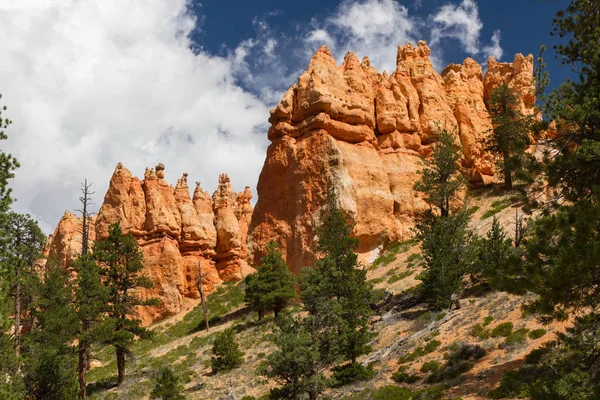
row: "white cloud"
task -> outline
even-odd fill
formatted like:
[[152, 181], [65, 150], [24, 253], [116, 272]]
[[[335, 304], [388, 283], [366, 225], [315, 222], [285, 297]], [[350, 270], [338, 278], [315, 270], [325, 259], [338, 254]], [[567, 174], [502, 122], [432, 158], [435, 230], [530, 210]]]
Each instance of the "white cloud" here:
[[[315, 17], [308, 23], [301, 21], [286, 32], [272, 30], [269, 18], [280, 18], [277, 11], [253, 19], [255, 36], [241, 40], [238, 46], [225, 50], [222, 57], [207, 53], [200, 43], [191, 43], [187, 35], [200, 28], [202, 19], [192, 17], [187, 0], [0, 0], [0, 47], [4, 50], [0, 68], [0, 93], [9, 108], [5, 115], [15, 122], [8, 130], [9, 140], [0, 145], [18, 158], [22, 165], [12, 183], [17, 199], [15, 209], [41, 217], [44, 230], [51, 231], [65, 209], [77, 208], [79, 184], [86, 177], [96, 185], [96, 204], [100, 204], [116, 162], [122, 161], [135, 175], [142, 175], [145, 167], [165, 162], [167, 179], [172, 183], [184, 172], [189, 172], [190, 181], [200, 180], [206, 190], [215, 190], [219, 172], [229, 172], [235, 187], [255, 186], [265, 155], [268, 108], [279, 101], [283, 92], [297, 79], [314, 51], [323, 44], [328, 45], [340, 63], [347, 51], [355, 51], [359, 57], [368, 56], [377, 70], [395, 70], [396, 46], [428, 38], [433, 51], [432, 60], [438, 69], [444, 63], [439, 41], [443, 38], [455, 38], [463, 43], [464, 50], [473, 55], [501, 55], [500, 32], [496, 32], [488, 46], [480, 46], [481, 23], [474, 0], [442, 6], [431, 15], [410, 15], [407, 7], [394, 0], [345, 0], [329, 15]], [[412, 10], [419, 6], [420, 1], [412, 1]]]
[[322, 25], [316, 22], [314, 27], [305, 38], [305, 42], [312, 53], [321, 45], [328, 45], [339, 62], [347, 51], [354, 51], [359, 57], [368, 56], [375, 67], [380, 71], [385, 70], [389, 72], [395, 71], [396, 59], [396, 46], [412, 41], [416, 43], [416, 31], [414, 22], [408, 15], [408, 9], [394, 0], [372, 0], [348, 1], [343, 2], [330, 18], [323, 21]]
[[187, 35], [197, 27], [195, 19], [187, 13], [187, 0], [102, 0], [20, 1], [0, 0], [0, 46], [4, 51], [0, 66], [0, 91], [8, 108], [5, 115], [15, 122], [8, 130], [9, 140], [2, 143], [3, 149], [15, 155], [21, 163], [13, 183], [16, 209], [40, 217], [44, 230], [51, 231], [65, 209], [77, 208], [79, 183], [86, 177], [95, 183], [97, 204], [101, 204], [109, 179], [116, 164], [121, 161], [137, 176], [143, 175], [144, 167], [165, 162], [167, 179], [174, 184], [182, 172], [189, 172], [191, 181], [200, 180], [205, 189], [215, 190], [219, 172], [229, 172], [234, 187], [255, 186], [265, 153], [268, 106], [238, 86], [234, 75], [244, 51], [244, 43], [239, 47], [237, 57], [217, 57], [201, 51], [194, 55]]
[[501, 58], [503, 54], [503, 50], [500, 44], [501, 34], [500, 30], [496, 30], [493, 35], [491, 39], [492, 44], [483, 48], [483, 55], [487, 58], [493, 56], [497, 59]]
[[493, 55], [500, 59], [503, 53], [500, 43], [501, 34], [499, 30], [495, 31], [491, 39], [491, 44], [487, 46], [483, 46], [480, 40], [483, 24], [479, 16], [479, 9], [476, 0], [462, 0], [461, 4], [448, 4], [441, 7], [431, 18], [432, 23], [430, 44], [433, 48], [440, 43], [444, 38], [455, 39], [460, 43], [464, 51], [472, 55], [482, 54], [485, 58]]

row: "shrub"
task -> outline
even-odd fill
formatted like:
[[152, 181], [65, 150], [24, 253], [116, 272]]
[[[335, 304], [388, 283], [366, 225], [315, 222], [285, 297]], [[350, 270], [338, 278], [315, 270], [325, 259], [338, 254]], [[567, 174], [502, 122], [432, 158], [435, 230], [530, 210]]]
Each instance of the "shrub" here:
[[334, 367], [332, 370], [333, 374], [331, 378], [330, 387], [340, 387], [354, 382], [371, 380], [376, 375], [371, 365], [367, 366], [366, 367], [359, 363], [351, 363]]
[[216, 336], [212, 350], [211, 365], [213, 373], [232, 370], [240, 366], [243, 362], [243, 357], [244, 353], [240, 351], [239, 347], [235, 339], [235, 332], [230, 327]]
[[437, 361], [434, 360], [426, 362], [421, 366], [420, 371], [423, 372], [434, 372], [439, 370], [441, 366], [441, 364]]
[[530, 331], [528, 335], [530, 339], [534, 340], [538, 339], [542, 337], [546, 334], [546, 330], [544, 329], [535, 329], [531, 331]]
[[392, 378], [395, 382], [400, 383], [406, 383], [411, 384], [417, 382], [420, 378], [416, 375], [398, 371], [392, 374]]
[[425, 345], [424, 349], [424, 353], [427, 354], [431, 353], [437, 349], [441, 344], [441, 342], [437, 340], [431, 340]]
[[183, 390], [183, 386], [180, 381], [179, 376], [178, 378], [168, 366], [162, 369], [157, 377], [156, 382], [151, 394], [151, 399], [172, 400], [183, 400], [185, 397], [181, 393]]
[[483, 327], [485, 327], [489, 325], [494, 319], [494, 317], [489, 315], [484, 318]]
[[529, 330], [525, 328], [520, 328], [507, 336], [504, 341], [504, 345], [506, 346], [510, 346], [524, 343], [527, 339], [527, 334]]
[[514, 326], [512, 322], [506, 322], [498, 325], [491, 331], [491, 335], [490, 336], [495, 338], [498, 337], [505, 337], [509, 336], [512, 332]]
[[486, 339], [490, 336], [490, 332], [489, 329], [485, 329], [481, 324], [476, 324], [472, 329], [470, 333], [471, 336], [481, 339]]
[[529, 354], [526, 355], [525, 360], [525, 364], [535, 365], [536, 364], [540, 363], [541, 360], [543, 356], [549, 352], [548, 348], [540, 348], [532, 350]]
[[447, 379], [453, 379], [470, 370], [473, 366], [472, 361], [478, 360], [485, 355], [486, 351], [481, 347], [477, 345], [461, 344], [456, 344], [451, 347], [451, 352], [446, 356], [447, 361], [443, 367], [435, 371], [425, 380], [430, 383], [435, 382], [440, 382]]

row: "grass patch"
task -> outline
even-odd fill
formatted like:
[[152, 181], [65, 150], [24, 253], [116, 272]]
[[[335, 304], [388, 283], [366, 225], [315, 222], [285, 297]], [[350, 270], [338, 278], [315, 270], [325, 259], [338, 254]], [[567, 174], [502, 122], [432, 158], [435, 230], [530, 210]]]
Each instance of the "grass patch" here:
[[413, 245], [417, 243], [416, 239], [411, 239], [401, 243], [398, 242], [390, 244], [382, 254], [374, 260], [370, 268], [370, 269], [374, 269], [381, 266], [385, 266], [395, 259], [397, 254], [402, 253], [410, 249]]
[[483, 340], [489, 338], [490, 334], [490, 333], [489, 329], [484, 328], [481, 324], [476, 324], [472, 329], [470, 333], [471, 336]]
[[414, 361], [419, 358], [427, 354], [434, 352], [441, 344], [441, 342], [437, 340], [431, 340], [424, 346], [420, 346], [418, 347], [410, 353], [402, 356], [399, 358], [398, 363], [401, 364]]
[[408, 271], [408, 270], [401, 273], [395, 274], [389, 277], [387, 281], [388, 284], [391, 284], [406, 278], [414, 274], [414, 271]]
[[491, 217], [510, 206], [513, 202], [514, 201], [510, 198], [505, 198], [507, 199], [498, 200], [493, 202], [492, 204], [492, 208], [487, 211], [482, 215], [481, 220], [486, 219]]

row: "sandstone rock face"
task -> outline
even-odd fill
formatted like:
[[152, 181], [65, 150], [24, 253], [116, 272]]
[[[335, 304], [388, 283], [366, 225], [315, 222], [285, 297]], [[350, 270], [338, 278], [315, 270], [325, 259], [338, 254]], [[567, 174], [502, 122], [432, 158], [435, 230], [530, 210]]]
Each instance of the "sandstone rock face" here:
[[[144, 307], [138, 311], [146, 324], [166, 316], [178, 313], [187, 299], [199, 299], [198, 277], [201, 273], [205, 293], [210, 293], [214, 286], [228, 280], [238, 280], [251, 271], [246, 263], [247, 255], [246, 238], [249, 222], [253, 211], [250, 201], [252, 197], [249, 187], [239, 194], [234, 191], [227, 175], [221, 175], [219, 187], [213, 198], [197, 184], [192, 198], [185, 173], [174, 188], [164, 180], [164, 165], [160, 164], [153, 169], [147, 169], [143, 180], [138, 179], [119, 163], [114, 171], [109, 187], [97, 216], [90, 224], [90, 249], [94, 239], [107, 238], [110, 225], [119, 221], [124, 232], [132, 234], [136, 239], [144, 256], [144, 274], [153, 280], [154, 288], [142, 289], [140, 294], [146, 298], [158, 298], [162, 303], [156, 307]], [[81, 219], [67, 211], [50, 237], [45, 250], [46, 255], [55, 257], [67, 267], [81, 251]]]
[[[77, 255], [81, 254], [82, 250], [82, 235], [83, 221], [75, 215], [68, 211], [66, 211], [57, 226], [53, 234], [49, 236], [43, 252], [48, 258], [53, 259], [69, 268]], [[89, 222], [88, 246], [91, 248], [96, 237], [94, 226], [96, 218], [92, 216]]]
[[290, 268], [295, 272], [314, 263], [315, 227], [319, 225], [329, 192], [336, 193], [339, 205], [356, 222], [353, 234], [360, 239], [359, 253], [363, 259], [373, 258], [385, 243], [410, 238], [415, 216], [429, 206], [412, 189], [422, 167], [421, 157], [429, 156], [441, 128], [453, 131], [463, 151], [462, 167], [473, 183], [488, 183], [494, 179], [494, 159], [484, 151], [483, 140], [492, 128], [484, 101], [493, 88], [505, 80], [517, 90], [524, 107], [532, 107], [532, 57], [517, 56], [514, 63], [498, 63], [491, 58], [484, 78], [481, 66], [469, 58], [460, 65], [449, 65], [440, 76], [434, 69], [430, 60], [430, 50], [424, 41], [415, 46], [409, 44], [398, 48], [396, 71], [379, 74], [366, 58], [359, 62], [354, 53], [347, 54], [341, 66], [337, 65], [327, 48], [323, 47], [316, 52], [306, 70], [285, 94], [280, 104], [271, 110], [269, 137], [271, 141], [257, 187], [259, 197], [249, 226], [248, 247], [251, 262], [257, 263], [264, 254], [268, 241], [275, 240], [279, 242]]
[[498, 62], [494, 57], [490, 57], [487, 63], [487, 71], [483, 81], [484, 87], [484, 99], [487, 100], [494, 88], [503, 83], [505, 83], [518, 94], [521, 107], [521, 112], [525, 115], [532, 115], [536, 113], [535, 106], [535, 82], [533, 77], [534, 63], [533, 55], [524, 56], [521, 54], [516, 54], [512, 63], [502, 62]]

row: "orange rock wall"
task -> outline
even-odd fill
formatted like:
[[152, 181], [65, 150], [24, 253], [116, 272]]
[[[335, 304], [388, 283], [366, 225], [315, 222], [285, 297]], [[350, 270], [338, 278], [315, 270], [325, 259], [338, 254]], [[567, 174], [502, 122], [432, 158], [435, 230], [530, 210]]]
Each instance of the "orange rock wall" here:
[[[162, 303], [156, 307], [145, 307], [139, 310], [145, 324], [180, 312], [186, 299], [197, 299], [199, 295], [197, 280], [200, 266], [205, 293], [211, 292], [214, 286], [224, 281], [239, 280], [251, 271], [246, 262], [246, 237], [249, 221], [253, 212], [250, 202], [252, 195], [247, 186], [244, 192], [235, 193], [226, 174], [221, 175], [218, 189], [212, 197], [197, 184], [192, 198], [187, 182], [187, 174], [183, 174], [174, 188], [164, 180], [164, 167], [161, 163], [154, 169], [147, 169], [143, 180], [138, 179], [119, 163], [114, 171], [109, 187], [97, 216], [91, 221], [90, 240], [107, 238], [110, 225], [119, 221], [124, 232], [132, 234], [136, 239], [144, 256], [144, 274], [153, 280], [153, 289], [142, 289], [141, 295], [146, 298], [158, 298]], [[67, 211], [48, 241], [44, 254], [54, 257], [67, 266], [81, 251], [81, 239], [82, 219]]]
[[533, 57], [517, 55], [513, 63], [499, 63], [490, 58], [485, 76], [480, 65], [469, 57], [460, 65], [449, 65], [440, 75], [434, 69], [430, 60], [430, 49], [423, 41], [416, 46], [409, 44], [398, 48], [396, 71], [390, 74], [377, 72], [367, 57], [360, 62], [353, 53], [348, 53], [339, 67], [326, 46], [320, 48], [311, 59], [308, 68], [285, 94], [280, 104], [271, 110], [269, 137], [271, 141], [257, 187], [259, 197], [249, 226], [248, 247], [251, 262], [258, 262], [263, 255], [269, 240], [278, 240], [291, 269], [296, 272], [314, 262], [315, 227], [320, 223], [321, 215], [329, 190], [337, 195], [339, 204], [356, 223], [353, 234], [360, 239], [359, 253], [365, 258], [373, 258], [387, 242], [404, 240], [411, 236], [414, 216], [428, 207], [420, 196], [412, 189], [422, 167], [421, 158], [429, 155], [437, 133], [444, 128], [454, 132], [463, 152], [462, 167], [472, 183], [488, 183], [494, 180], [494, 160], [484, 149], [484, 139], [492, 128], [485, 102], [492, 89], [504, 81], [518, 92], [524, 112], [533, 113]]

